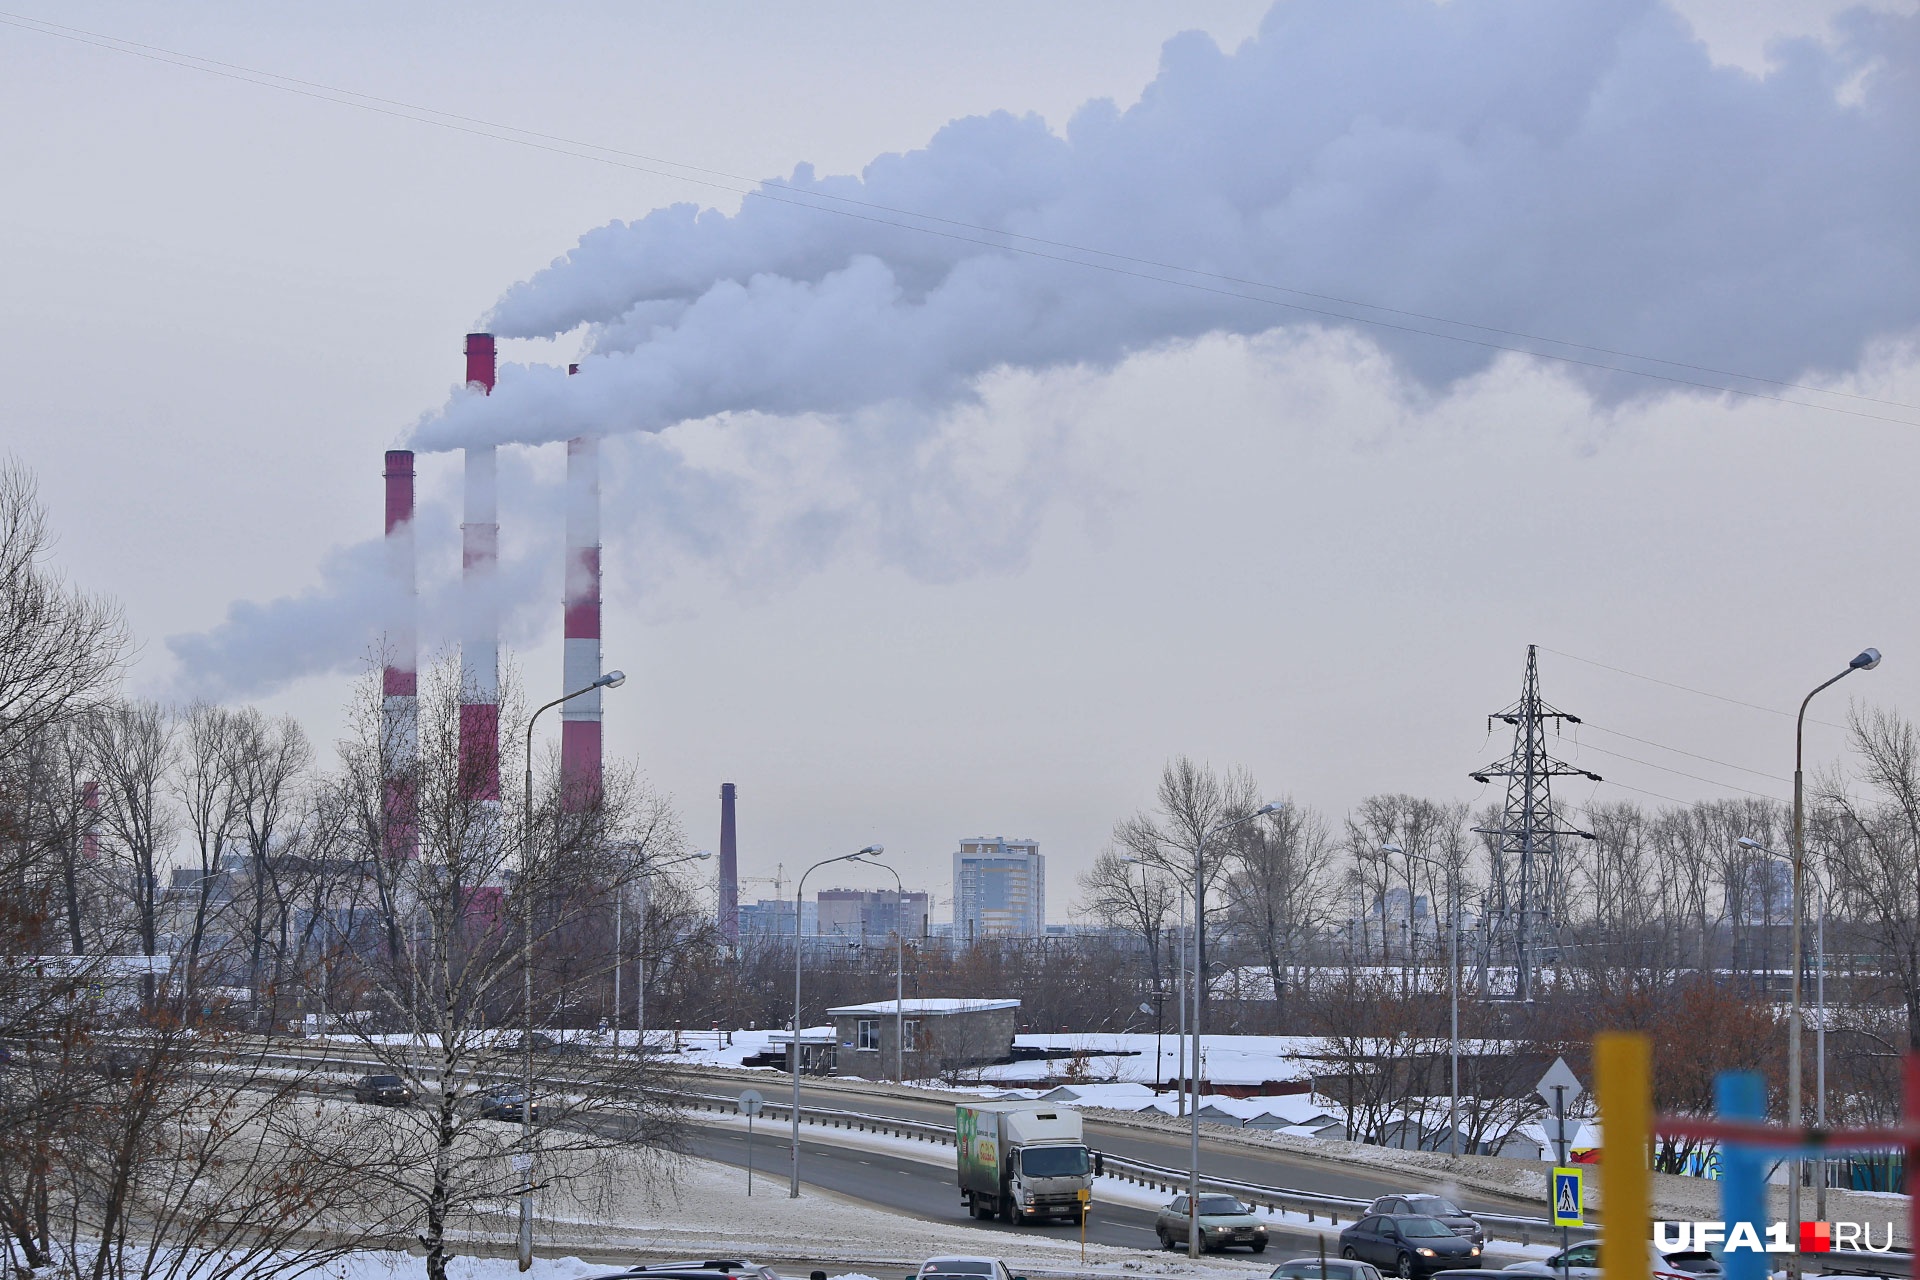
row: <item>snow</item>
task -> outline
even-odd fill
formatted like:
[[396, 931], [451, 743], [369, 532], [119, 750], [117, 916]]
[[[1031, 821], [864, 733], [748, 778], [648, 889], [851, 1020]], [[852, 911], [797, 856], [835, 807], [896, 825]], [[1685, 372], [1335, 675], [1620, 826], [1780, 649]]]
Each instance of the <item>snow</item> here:
[[[900, 1013], [947, 1014], [1017, 1009], [1020, 1005], [1019, 999], [919, 998], [898, 1001]], [[868, 1004], [839, 1007], [826, 1010], [830, 1016], [853, 1015], [888, 1015], [896, 1013], [896, 1000], [886, 1000]]]

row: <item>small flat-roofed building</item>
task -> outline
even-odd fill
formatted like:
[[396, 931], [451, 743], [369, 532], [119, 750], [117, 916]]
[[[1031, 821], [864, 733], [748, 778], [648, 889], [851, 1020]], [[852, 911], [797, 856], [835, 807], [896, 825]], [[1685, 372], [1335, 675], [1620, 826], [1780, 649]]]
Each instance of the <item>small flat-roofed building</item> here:
[[1020, 1002], [1016, 999], [904, 999], [897, 1010], [893, 999], [827, 1010], [835, 1029], [837, 1066], [840, 1073], [872, 1077], [891, 1077], [896, 1070], [896, 1026], [904, 1032], [906, 1075], [917, 1078], [1008, 1060], [1010, 1056]]

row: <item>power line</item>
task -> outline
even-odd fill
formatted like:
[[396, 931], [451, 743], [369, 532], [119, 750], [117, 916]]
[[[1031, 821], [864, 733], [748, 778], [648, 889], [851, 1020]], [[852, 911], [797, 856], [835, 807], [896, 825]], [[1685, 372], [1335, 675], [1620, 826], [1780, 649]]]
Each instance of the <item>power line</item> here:
[[[1728, 762], [1632, 735], [1598, 725], [1590, 720], [1584, 720], [1581, 729], [1594, 730], [1701, 761], [1783, 783], [1790, 782], [1788, 778]], [[1597, 747], [1590, 747], [1595, 750], [1605, 750]]]
[[[1541, 649], [1557, 656], [1659, 685], [1734, 705], [1788, 718], [1794, 718], [1794, 713], [1699, 689], [1553, 649], [1543, 645]], [[1844, 730], [1844, 725], [1809, 717], [1807, 722]]]
[[[1359, 315], [1198, 283], [1204, 280], [1269, 291], [1601, 355], [1912, 411], [1920, 406], [1519, 331], [1297, 289], [1009, 231], [827, 193], [780, 188], [784, 195], [742, 176], [346, 89], [2, 11], [0, 24], [232, 80], [517, 145], [761, 199], [1023, 255], [1282, 308], [1306, 314], [1691, 388], [1907, 426], [1920, 426], [1913, 420], [1735, 387]], [[997, 237], [990, 240], [882, 217], [883, 212]], [[1019, 241], [1114, 260], [1098, 263], [1006, 242]], [[1175, 279], [1114, 264], [1125, 263], [1198, 278]]]
[[1586, 743], [1582, 750], [1590, 750], [1615, 758], [1693, 780], [1763, 798], [1776, 798], [1747, 788], [1679, 770], [1615, 752]]

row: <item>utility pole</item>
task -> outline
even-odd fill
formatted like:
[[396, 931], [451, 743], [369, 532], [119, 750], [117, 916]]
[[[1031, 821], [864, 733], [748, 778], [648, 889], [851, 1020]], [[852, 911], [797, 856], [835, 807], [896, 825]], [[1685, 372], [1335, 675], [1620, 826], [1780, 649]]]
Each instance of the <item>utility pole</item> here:
[[1569, 835], [1594, 840], [1592, 833], [1563, 825], [1554, 811], [1551, 790], [1552, 778], [1572, 776], [1600, 783], [1601, 775], [1562, 762], [1547, 754], [1546, 724], [1580, 724], [1581, 718], [1546, 705], [1540, 696], [1536, 646], [1529, 644], [1522, 695], [1517, 702], [1487, 718], [1489, 732], [1496, 720], [1514, 728], [1513, 748], [1506, 758], [1469, 775], [1472, 780], [1486, 785], [1497, 777], [1507, 779], [1506, 803], [1500, 825], [1474, 830], [1496, 838], [1491, 849], [1493, 906], [1505, 930], [1510, 928], [1515, 970], [1513, 998], [1524, 1002], [1533, 999], [1537, 937], [1546, 931], [1535, 924], [1538, 918], [1551, 919], [1560, 884], [1558, 840]]

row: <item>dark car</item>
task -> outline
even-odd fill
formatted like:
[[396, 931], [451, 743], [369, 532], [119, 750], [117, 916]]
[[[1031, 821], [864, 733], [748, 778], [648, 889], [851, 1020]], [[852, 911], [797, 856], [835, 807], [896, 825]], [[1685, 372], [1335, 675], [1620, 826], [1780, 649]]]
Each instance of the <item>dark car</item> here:
[[389, 1106], [406, 1106], [414, 1101], [415, 1095], [399, 1076], [391, 1074], [370, 1074], [358, 1078], [353, 1087], [354, 1096], [357, 1102]]
[[1426, 1215], [1393, 1215], [1369, 1214], [1340, 1232], [1341, 1257], [1369, 1262], [1403, 1278], [1426, 1277], [1438, 1271], [1478, 1265], [1482, 1246], [1454, 1232], [1446, 1223]]
[[1431, 1280], [1513, 1280], [1512, 1273], [1498, 1269], [1476, 1268], [1448, 1269], [1435, 1273]]
[[1486, 1238], [1484, 1226], [1445, 1197], [1423, 1193], [1412, 1193], [1380, 1197], [1369, 1206], [1368, 1213], [1387, 1215], [1417, 1214], [1433, 1217], [1445, 1223], [1456, 1233], [1484, 1246]]
[[1302, 1257], [1284, 1261], [1270, 1273], [1271, 1280], [1382, 1280], [1380, 1273], [1372, 1264], [1355, 1260], [1337, 1259], [1322, 1260], [1317, 1257]]
[[[533, 1053], [558, 1058], [585, 1058], [591, 1056], [591, 1051], [585, 1046], [575, 1041], [559, 1040], [537, 1031], [531, 1034], [531, 1048]], [[523, 1055], [526, 1051], [527, 1037], [519, 1036], [502, 1046], [507, 1053]]]
[[[484, 1092], [479, 1095], [477, 1107], [480, 1118], [520, 1123], [523, 1119], [523, 1093], [517, 1089], [503, 1089]], [[540, 1120], [541, 1106], [536, 1100], [531, 1105], [531, 1121], [537, 1124]]]

